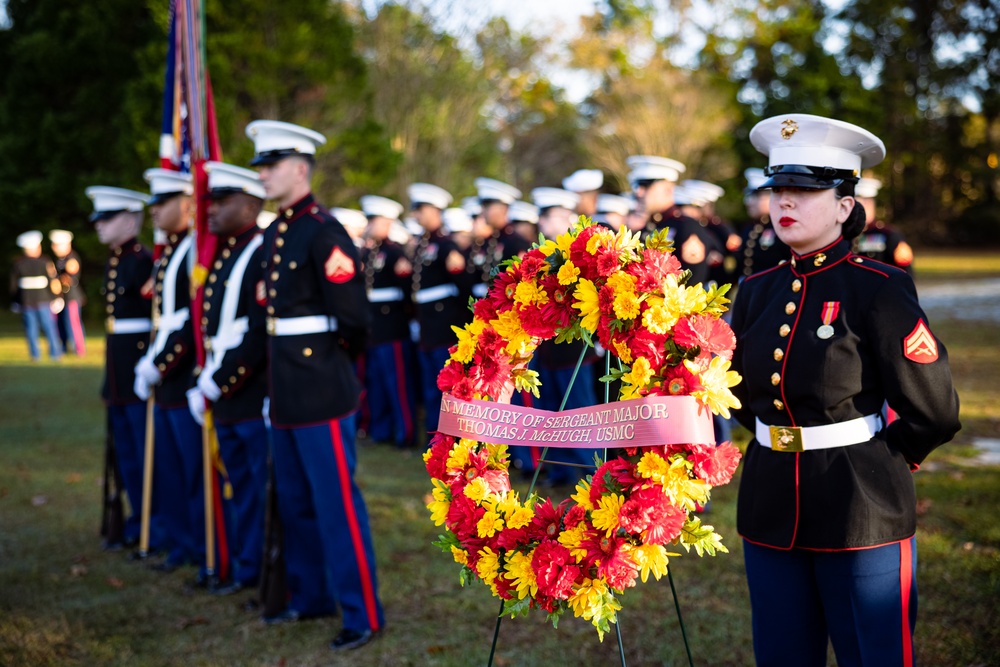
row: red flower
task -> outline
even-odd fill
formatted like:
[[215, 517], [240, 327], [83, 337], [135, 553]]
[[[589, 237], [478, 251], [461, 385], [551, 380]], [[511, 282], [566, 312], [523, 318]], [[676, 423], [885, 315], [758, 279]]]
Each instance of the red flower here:
[[442, 391], [447, 390], [456, 398], [462, 400], [472, 400], [474, 396], [475, 387], [471, 379], [467, 377], [462, 377], [459, 381], [453, 384], [449, 387], [439, 387]]
[[532, 306], [526, 306], [520, 308], [518, 312], [522, 328], [527, 333], [533, 337], [547, 339], [554, 337], [555, 331], [558, 325], [558, 321], [550, 317], [547, 317], [544, 307]]
[[598, 277], [597, 266], [597, 257], [591, 254], [586, 250], [589, 240], [598, 230], [596, 225], [583, 229], [570, 246], [570, 258], [574, 265], [580, 269], [582, 277], [593, 281]]
[[530, 525], [530, 531], [532, 538], [539, 541], [547, 539], [555, 539], [562, 530], [562, 520], [570, 500], [565, 500], [557, 506], [553, 507], [551, 499], [547, 498], [535, 505], [534, 516]]
[[704, 361], [707, 362], [712, 354], [720, 356], [727, 360], [731, 359], [736, 342], [734, 334], [729, 326], [724, 320], [703, 314], [679, 319], [674, 329], [674, 339], [677, 344], [687, 348], [699, 347], [701, 351], [700, 358], [705, 357]]
[[449, 391], [452, 386], [462, 379], [466, 377], [466, 371], [463, 365], [459, 362], [451, 359], [438, 374], [437, 379], [437, 386], [440, 391]]
[[719, 486], [729, 483], [741, 457], [740, 450], [728, 441], [717, 446], [694, 444], [688, 446], [688, 459], [693, 465], [693, 472], [701, 479], [714, 486]]
[[426, 468], [431, 477], [438, 479], [445, 480], [447, 473], [447, 468], [446, 464], [453, 446], [456, 440], [454, 437], [439, 433], [436, 433], [431, 439], [429, 444], [430, 452], [430, 456], [426, 462]]
[[620, 269], [620, 264], [618, 255], [618, 251], [613, 248], [601, 248], [597, 257], [597, 271], [600, 276], [606, 277], [611, 275]]
[[521, 281], [529, 280], [536, 277], [539, 271], [541, 271], [546, 258], [539, 249], [532, 249], [524, 254], [520, 263]]
[[[491, 304], [494, 311], [498, 313], [507, 311], [514, 306], [514, 297], [519, 278], [517, 273], [513, 273], [501, 272], [493, 280], [492, 285], [486, 298]], [[494, 317], [483, 321], [488, 321]]]
[[564, 286], [559, 284], [557, 275], [551, 274], [544, 277], [539, 283], [548, 295], [548, 302], [541, 307], [542, 316], [551, 322], [554, 332], [559, 329], [567, 327], [574, 320], [578, 313], [573, 308], [573, 286]]
[[637, 278], [636, 288], [638, 292], [658, 292], [665, 277], [669, 275], [679, 275], [682, 270], [681, 264], [673, 254], [646, 248], [643, 252], [643, 260], [629, 265], [625, 270]]
[[488, 349], [480, 349], [474, 354], [472, 367], [470, 369], [471, 378], [480, 394], [486, 394], [492, 398], [496, 398], [502, 395], [505, 388], [509, 385], [513, 385], [512, 370], [509, 360], [498, 352], [491, 353]]
[[475, 502], [463, 494], [454, 495], [446, 517], [446, 526], [461, 540], [478, 537], [477, 530], [478, 521], [485, 515], [486, 510], [476, 506]]
[[668, 334], [655, 334], [644, 328], [634, 328], [627, 339], [627, 344], [634, 359], [641, 356], [646, 358], [654, 372], [658, 372], [663, 366], [665, 362], [665, 344], [668, 338]]
[[633, 463], [621, 458], [617, 458], [605, 462], [596, 470], [592, 478], [590, 493], [591, 502], [596, 506], [603, 495], [610, 493], [623, 494], [638, 481], [634, 475], [635, 470]]
[[698, 377], [687, 369], [685, 365], [679, 364], [680, 365], [665, 369], [662, 374], [663, 378], [663, 383], [656, 393], [664, 395], [678, 396], [691, 395], [694, 391], [698, 391], [704, 389]]
[[643, 511], [648, 511], [649, 524], [642, 533], [642, 538], [645, 543], [654, 544], [665, 544], [675, 539], [680, 533], [687, 518], [687, 512], [670, 503], [664, 495], [662, 490], [657, 488], [651, 488], [650, 491], [661, 496], [664, 502], [659, 502], [653, 499], [652, 492], [648, 497], [644, 496], [639, 497], [649, 501], [651, 509], [645, 509], [641, 507], [636, 510], [637, 515], [641, 515]]
[[626, 541], [613, 535], [609, 537], [602, 531], [587, 531], [587, 535], [581, 545], [587, 550], [586, 562], [591, 563], [597, 568], [598, 576], [606, 578], [610, 586], [618, 591], [634, 585], [637, 574], [637, 565], [627, 554], [624, 549]]
[[[487, 298], [480, 299], [475, 302], [473, 306], [474, 318], [484, 322], [489, 322], [498, 318], [498, 314], [494, 302], [488, 295]], [[509, 310], [509, 306], [503, 310]]]
[[[670, 510], [671, 506], [668, 499], [660, 488], [648, 487], [637, 491], [623, 504], [619, 516], [620, 525], [629, 533], [636, 535], [640, 534], [644, 535], [649, 531], [663, 531], [664, 536], [669, 535], [676, 526], [678, 534], [680, 528], [670, 521], [671, 515]], [[665, 541], [673, 538], [669, 537]]]
[[542, 541], [534, 551], [531, 564], [534, 571], [539, 593], [552, 598], [564, 600], [570, 596], [574, 582], [578, 579], [581, 573], [580, 569], [575, 563], [570, 550], [553, 539]]
[[501, 548], [513, 551], [520, 547], [524, 546], [529, 540], [529, 530], [527, 526], [515, 529], [509, 528], [505, 528], [499, 531], [495, 536], [495, 546]]

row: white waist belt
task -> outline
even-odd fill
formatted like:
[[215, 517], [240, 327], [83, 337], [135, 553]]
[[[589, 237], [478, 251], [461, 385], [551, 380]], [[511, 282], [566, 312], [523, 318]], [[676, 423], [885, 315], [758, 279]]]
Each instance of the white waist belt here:
[[32, 277], [23, 277], [18, 280], [18, 287], [21, 289], [44, 289], [49, 287], [49, 279], [44, 276], [34, 276]]
[[848, 446], [869, 441], [879, 430], [881, 423], [881, 415], [875, 414], [843, 422], [821, 426], [805, 427], [781, 426], [767, 426], [757, 419], [755, 433], [757, 441], [762, 445], [781, 452], [797, 452]]
[[159, 331], [164, 331], [170, 333], [174, 332], [182, 328], [187, 321], [189, 316], [189, 308], [183, 308], [169, 313], [164, 313], [160, 315], [158, 325]]
[[371, 303], [394, 302], [403, 300], [403, 289], [396, 287], [388, 287], [372, 289], [367, 297]]
[[267, 322], [267, 331], [270, 336], [277, 336], [302, 335], [337, 331], [338, 327], [336, 317], [317, 315], [291, 318], [278, 318], [268, 317]]
[[150, 319], [146, 318], [132, 318], [118, 319], [114, 317], [108, 317], [105, 322], [107, 334], [125, 334], [146, 333], [151, 331], [152, 327], [152, 323]]
[[440, 300], [459, 295], [459, 290], [457, 286], [453, 284], [446, 284], [418, 290], [414, 295], [414, 300], [419, 304], [423, 304]]
[[487, 283], [476, 283], [472, 288], [472, 293], [474, 297], [481, 298], [485, 297], [488, 291]]

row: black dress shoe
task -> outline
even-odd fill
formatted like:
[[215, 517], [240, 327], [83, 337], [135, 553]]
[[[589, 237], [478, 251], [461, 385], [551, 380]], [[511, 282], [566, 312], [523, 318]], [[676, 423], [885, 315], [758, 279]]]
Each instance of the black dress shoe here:
[[211, 592], [215, 595], [224, 596], [235, 594], [247, 589], [255, 588], [257, 586], [242, 583], [237, 581], [231, 581], [214, 587]]
[[171, 573], [180, 567], [180, 564], [170, 560], [166, 560], [158, 563], [148, 565], [150, 569], [158, 572], [167, 573]]
[[371, 630], [358, 631], [345, 628], [336, 636], [330, 644], [330, 648], [335, 651], [354, 649], [358, 648], [370, 642], [375, 636]]
[[293, 623], [299, 620], [300, 616], [299, 612], [294, 609], [288, 608], [280, 612], [270, 616], [262, 616], [261, 619], [266, 625], [275, 625], [287, 623]]

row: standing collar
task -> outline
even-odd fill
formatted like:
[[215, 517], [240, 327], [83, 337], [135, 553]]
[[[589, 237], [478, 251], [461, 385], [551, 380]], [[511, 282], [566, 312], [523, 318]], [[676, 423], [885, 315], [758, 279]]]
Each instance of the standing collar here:
[[836, 241], [827, 246], [803, 255], [792, 252], [791, 265], [793, 273], [800, 276], [806, 276], [820, 272], [846, 259], [850, 254], [850, 244], [840, 236]]
[[311, 192], [304, 197], [287, 208], [278, 210], [278, 220], [289, 220], [299, 217], [303, 211], [315, 204], [315, 198]]

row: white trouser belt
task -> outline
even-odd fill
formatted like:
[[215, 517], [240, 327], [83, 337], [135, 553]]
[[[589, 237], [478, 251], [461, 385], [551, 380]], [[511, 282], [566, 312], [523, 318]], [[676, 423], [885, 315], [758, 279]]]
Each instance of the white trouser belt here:
[[459, 295], [459, 290], [457, 286], [453, 284], [446, 284], [418, 290], [414, 295], [414, 300], [419, 304], [423, 304], [440, 300]]
[[471, 291], [474, 297], [481, 298], [485, 297], [488, 291], [488, 287], [486, 283], [478, 283], [473, 286]]
[[23, 277], [19, 279], [17, 284], [20, 289], [44, 289], [49, 287], [49, 279], [44, 276], [34, 276], [32, 277]]
[[151, 319], [147, 318], [129, 318], [119, 319], [112, 316], [106, 318], [105, 323], [106, 334], [125, 334], [146, 333], [151, 331], [152, 327]]
[[797, 452], [842, 447], [867, 442], [873, 438], [880, 428], [882, 415], [874, 414], [844, 422], [820, 426], [806, 427], [780, 426], [767, 426], [757, 419], [755, 433], [757, 441], [762, 445], [781, 452]]
[[376, 288], [371, 290], [368, 295], [368, 299], [372, 303], [393, 302], [402, 301], [404, 297], [403, 290], [397, 287], [387, 287], [385, 288]]
[[278, 336], [301, 335], [337, 331], [337, 321], [335, 317], [321, 315], [290, 318], [277, 318], [271, 317], [267, 318], [267, 333], [272, 336]]

